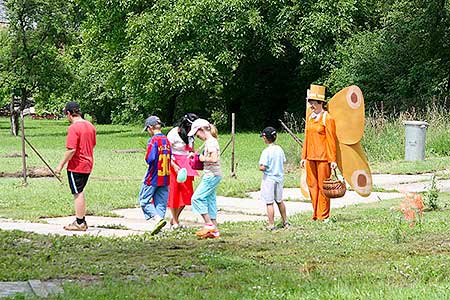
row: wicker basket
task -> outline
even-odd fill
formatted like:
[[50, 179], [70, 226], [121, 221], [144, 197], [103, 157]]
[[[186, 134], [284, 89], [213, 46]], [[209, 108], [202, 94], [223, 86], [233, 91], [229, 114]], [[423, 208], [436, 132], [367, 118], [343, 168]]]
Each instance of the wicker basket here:
[[334, 172], [335, 178], [334, 180], [332, 175], [330, 178], [323, 181], [323, 192], [326, 197], [331, 198], [339, 198], [344, 196], [346, 191], [346, 185], [344, 181], [339, 180], [335, 169]]

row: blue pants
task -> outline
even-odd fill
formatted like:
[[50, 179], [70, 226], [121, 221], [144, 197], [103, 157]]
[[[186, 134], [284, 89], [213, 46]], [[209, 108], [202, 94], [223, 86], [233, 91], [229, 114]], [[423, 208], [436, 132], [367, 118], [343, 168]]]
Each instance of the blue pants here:
[[158, 215], [162, 218], [166, 217], [165, 216], [168, 199], [169, 191], [169, 186], [149, 186], [143, 183], [140, 190], [139, 195], [139, 202], [143, 211], [145, 219], [147, 220], [157, 215]]
[[217, 219], [216, 189], [221, 180], [221, 176], [203, 176], [202, 180], [192, 196], [192, 210], [197, 213], [202, 214], [208, 214], [211, 219]]

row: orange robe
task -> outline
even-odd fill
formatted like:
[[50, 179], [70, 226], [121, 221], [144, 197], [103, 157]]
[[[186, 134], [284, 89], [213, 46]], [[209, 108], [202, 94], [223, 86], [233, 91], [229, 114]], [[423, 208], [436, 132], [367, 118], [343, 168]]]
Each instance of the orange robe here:
[[307, 118], [304, 145], [302, 151], [302, 159], [306, 160], [307, 183], [313, 208], [313, 220], [323, 220], [328, 218], [330, 214], [330, 199], [323, 194], [323, 181], [329, 178], [331, 172], [329, 163], [336, 162], [336, 132], [334, 119], [327, 113], [323, 112], [317, 119], [311, 118], [311, 114]]

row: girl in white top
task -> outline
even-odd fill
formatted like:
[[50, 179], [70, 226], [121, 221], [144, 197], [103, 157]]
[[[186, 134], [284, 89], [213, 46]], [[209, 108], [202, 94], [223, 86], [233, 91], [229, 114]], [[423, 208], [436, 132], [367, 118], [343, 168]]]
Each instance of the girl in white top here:
[[[190, 131], [192, 123], [199, 117], [192, 113], [186, 113], [177, 126], [170, 130], [167, 136], [172, 148], [172, 156], [170, 172], [170, 181], [168, 205], [172, 215], [170, 222], [171, 229], [185, 228], [186, 227], [179, 222], [179, 217], [186, 205], [191, 205], [191, 200], [193, 193], [193, 186], [194, 176], [199, 176], [198, 172], [192, 169], [189, 163], [189, 154], [193, 149], [193, 138], [186, 135]], [[177, 177], [178, 173], [182, 168], [186, 169], [187, 174], [187, 178], [185, 182], [178, 182]]]

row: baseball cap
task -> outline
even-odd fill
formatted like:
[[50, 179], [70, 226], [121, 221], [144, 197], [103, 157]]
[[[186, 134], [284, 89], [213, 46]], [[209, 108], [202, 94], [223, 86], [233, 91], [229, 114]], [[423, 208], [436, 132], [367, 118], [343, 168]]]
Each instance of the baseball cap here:
[[194, 136], [199, 129], [205, 127], [209, 127], [210, 125], [210, 124], [207, 120], [199, 118], [194, 121], [193, 122], [191, 126], [191, 130], [189, 131], [188, 136]]
[[265, 137], [269, 138], [273, 138], [277, 133], [276, 134], [276, 129], [272, 127], [267, 127], [261, 132], [260, 137], [266, 136]]
[[149, 126], [161, 125], [162, 123], [158, 116], [149, 116], [145, 121], [143, 131], [146, 131]]
[[75, 112], [80, 112], [80, 107], [78, 103], [73, 101], [71, 101], [67, 103], [63, 111], [65, 115], [68, 112], [72, 113]]

